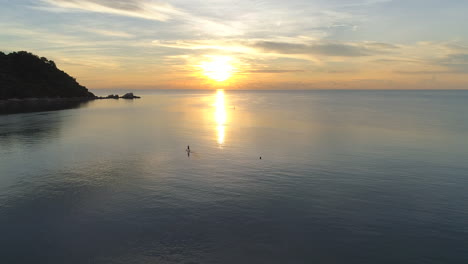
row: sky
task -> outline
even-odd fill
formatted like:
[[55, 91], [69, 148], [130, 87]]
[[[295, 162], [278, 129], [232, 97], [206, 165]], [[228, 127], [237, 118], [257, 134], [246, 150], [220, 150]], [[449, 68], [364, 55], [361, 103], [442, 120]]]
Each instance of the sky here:
[[468, 28], [466, 24], [468, 1], [464, 0], [264, 0], [185, 0], [163, 1], [139, 0], [0, 0], [0, 50], [6, 53], [23, 50], [54, 60], [58, 67], [73, 76], [82, 84], [91, 89], [109, 88], [148, 89], [329, 89], [468, 89]]

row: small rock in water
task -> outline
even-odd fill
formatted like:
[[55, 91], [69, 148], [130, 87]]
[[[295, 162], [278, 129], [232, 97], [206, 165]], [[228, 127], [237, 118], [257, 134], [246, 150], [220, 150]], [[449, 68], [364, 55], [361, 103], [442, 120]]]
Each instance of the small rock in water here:
[[136, 99], [141, 97], [137, 96], [136, 96], [132, 93], [126, 93], [126, 94], [121, 97], [121, 98], [126, 99]]
[[112, 94], [109, 95], [105, 98], [114, 99], [119, 99], [119, 97], [116, 93], [116, 95]]

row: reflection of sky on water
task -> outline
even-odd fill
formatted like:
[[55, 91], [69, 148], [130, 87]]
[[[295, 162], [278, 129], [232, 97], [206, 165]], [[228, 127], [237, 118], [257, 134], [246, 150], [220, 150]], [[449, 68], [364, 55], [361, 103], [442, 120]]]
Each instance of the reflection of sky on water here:
[[[432, 93], [423, 97], [420, 93], [356, 92], [235, 92], [227, 91], [158, 91], [134, 101], [104, 100], [91, 103], [90, 107], [56, 112], [19, 115], [14, 120], [0, 115], [0, 259], [6, 263], [72, 263], [127, 263], [131, 260], [140, 263], [250, 263], [254, 259], [264, 263], [346, 263], [351, 259], [364, 263], [399, 263], [403, 259], [412, 259], [414, 263], [426, 263], [428, 259], [439, 259], [441, 263], [462, 263], [466, 258], [467, 234], [459, 231], [466, 229], [468, 200], [466, 172], [468, 156], [468, 109], [466, 92], [444, 94]], [[185, 150], [188, 144], [195, 154], [188, 159]], [[392, 254], [388, 254], [388, 245], [392, 245]]]

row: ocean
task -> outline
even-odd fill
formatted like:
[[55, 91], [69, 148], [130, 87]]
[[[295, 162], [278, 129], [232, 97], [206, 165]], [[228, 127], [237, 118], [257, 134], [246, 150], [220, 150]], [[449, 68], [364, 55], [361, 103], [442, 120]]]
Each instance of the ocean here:
[[[0, 115], [0, 263], [292, 263], [427, 264], [468, 263], [468, 91], [310, 91], [150, 90], [134, 92], [142, 99], [130, 100], [95, 100], [71, 109], [56, 111]], [[106, 96], [110, 91], [92, 91]]]

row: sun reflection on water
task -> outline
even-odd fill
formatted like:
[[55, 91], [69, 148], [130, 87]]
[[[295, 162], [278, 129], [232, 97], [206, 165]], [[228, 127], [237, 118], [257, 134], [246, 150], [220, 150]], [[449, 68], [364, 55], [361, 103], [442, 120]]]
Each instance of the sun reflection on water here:
[[217, 90], [214, 106], [215, 106], [215, 113], [214, 111], [216, 125], [218, 126], [216, 128], [217, 132], [217, 141], [220, 145], [224, 144], [225, 138], [225, 127], [227, 120], [227, 113], [225, 105], [225, 99], [224, 90], [219, 89], [221, 90]]

